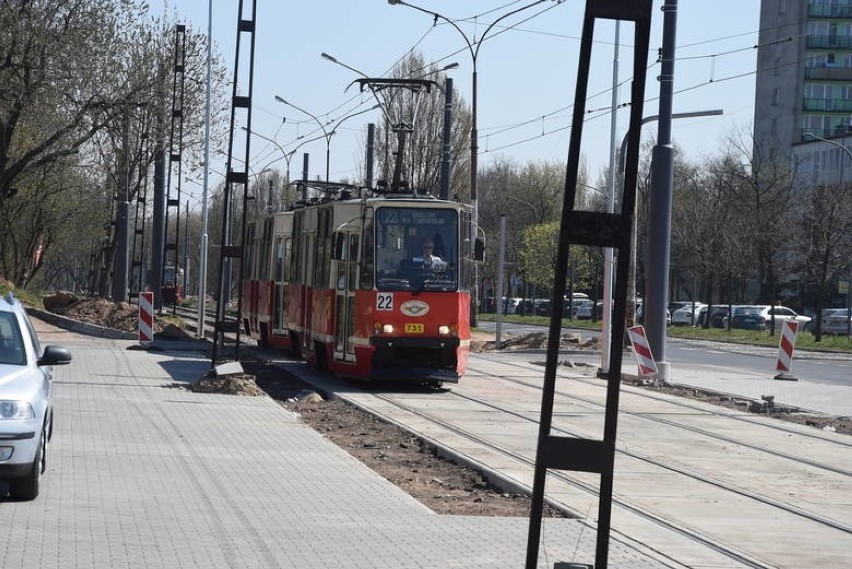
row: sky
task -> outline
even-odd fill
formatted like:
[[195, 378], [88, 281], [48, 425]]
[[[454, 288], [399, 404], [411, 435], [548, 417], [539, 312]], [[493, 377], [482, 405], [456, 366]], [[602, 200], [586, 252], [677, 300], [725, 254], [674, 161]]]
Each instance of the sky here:
[[[412, 49], [440, 67], [457, 62], [459, 67], [448, 71], [461, 98], [471, 104], [474, 66], [468, 43], [476, 49], [477, 107], [480, 169], [497, 159], [519, 163], [551, 161], [566, 163], [585, 2], [581, 0], [547, 0], [497, 21], [482, 41], [482, 34], [503, 15], [533, 3], [529, 0], [413, 0], [409, 3], [453, 21], [461, 32], [439, 17], [435, 26], [432, 16], [404, 5], [391, 5], [385, 0], [257, 0], [252, 121], [251, 168], [256, 173], [267, 167], [286, 169], [281, 156], [309, 138], [320, 138], [302, 145], [291, 162], [292, 178], [301, 171], [301, 152], [310, 153], [310, 178], [324, 178], [328, 150], [330, 179], [356, 178], [363, 168], [366, 123], [381, 123], [379, 110], [369, 110], [340, 122], [326, 123], [372, 107], [376, 102], [351, 83], [360, 77], [355, 71], [321, 58], [323, 51], [367, 76], [382, 77]], [[673, 113], [722, 110], [723, 115], [672, 120], [672, 140], [690, 159], [699, 160], [722, 151], [727, 136], [752, 129], [760, 2], [756, 0], [684, 0], [678, 1]], [[598, 183], [610, 160], [610, 148], [619, 146], [626, 133], [629, 108], [616, 111], [615, 136], [612, 131], [615, 22], [599, 20], [595, 32], [581, 152], [592, 183]], [[212, 12], [214, 47], [234, 74], [239, 0], [215, 0]], [[662, 0], [654, 0], [644, 117], [659, 114], [658, 52], [662, 46]], [[152, 0], [152, 10], [165, 10], [190, 27], [207, 34], [210, 0]], [[633, 24], [621, 23], [618, 46], [618, 105], [627, 102], [633, 57]], [[656, 123], [643, 126], [643, 140], [656, 138]], [[317, 123], [338, 131], [326, 141]], [[211, 168], [224, 171], [224, 158], [211, 158]], [[244, 16], [250, 19], [252, 0], [244, 0]], [[276, 95], [306, 112], [276, 101]], [[222, 177], [211, 172], [211, 188]], [[249, 53], [246, 34], [240, 52]]]

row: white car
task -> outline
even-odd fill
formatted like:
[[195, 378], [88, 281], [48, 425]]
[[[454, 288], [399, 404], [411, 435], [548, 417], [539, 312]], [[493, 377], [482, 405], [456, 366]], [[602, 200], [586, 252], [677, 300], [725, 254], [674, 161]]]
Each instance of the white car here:
[[12, 498], [18, 500], [32, 500], [38, 496], [41, 476], [45, 470], [48, 442], [51, 438], [53, 422], [51, 366], [71, 363], [70, 351], [58, 346], [46, 346], [42, 349], [33, 327], [21, 303], [10, 293], [0, 299], [0, 479], [9, 480], [9, 491]]
[[851, 319], [847, 308], [840, 308], [838, 309], [831, 309], [824, 311], [822, 323], [822, 333], [832, 335], [847, 335], [849, 330], [849, 326]]
[[698, 324], [699, 320], [699, 315], [702, 308], [706, 307], [705, 303], [697, 302], [693, 303], [688, 303], [671, 313], [672, 325], [683, 325], [692, 326]]
[[[774, 315], [774, 325], [776, 330], [780, 330], [786, 320], [798, 321], [801, 330], [806, 329], [812, 318], [798, 314], [790, 308], [778, 305], [773, 306], [765, 305], [740, 305], [733, 308], [731, 323], [731, 328], [766, 330], [771, 328]], [[727, 327], [728, 318], [723, 318], [723, 327]]]

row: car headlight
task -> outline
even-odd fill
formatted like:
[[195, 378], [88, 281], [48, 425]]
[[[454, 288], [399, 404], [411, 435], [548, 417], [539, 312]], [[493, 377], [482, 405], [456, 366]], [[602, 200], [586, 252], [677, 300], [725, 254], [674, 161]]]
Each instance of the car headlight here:
[[33, 419], [35, 415], [32, 407], [29, 403], [22, 401], [4, 400], [0, 400], [0, 420], [22, 420]]

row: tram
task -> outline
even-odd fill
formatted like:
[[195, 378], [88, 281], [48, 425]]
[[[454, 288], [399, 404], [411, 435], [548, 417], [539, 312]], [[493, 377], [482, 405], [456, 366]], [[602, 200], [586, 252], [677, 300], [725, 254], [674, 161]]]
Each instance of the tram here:
[[325, 197], [284, 212], [267, 215], [247, 228], [248, 264], [243, 286], [242, 321], [245, 332], [264, 346], [287, 348], [319, 369], [362, 380], [418, 382], [438, 386], [446, 382], [458, 382], [465, 370], [470, 348], [471, 289], [475, 257], [481, 258], [481, 246], [471, 247], [472, 210], [469, 205], [440, 199], [414, 191], [389, 192], [336, 184], [325, 188]]

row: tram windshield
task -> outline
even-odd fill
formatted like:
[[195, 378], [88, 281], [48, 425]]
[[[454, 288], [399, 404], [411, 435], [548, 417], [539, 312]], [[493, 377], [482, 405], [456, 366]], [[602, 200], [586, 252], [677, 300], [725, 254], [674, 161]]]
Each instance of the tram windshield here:
[[376, 209], [375, 226], [375, 249], [376, 285], [379, 290], [452, 291], [458, 290], [459, 258], [459, 228], [458, 213], [451, 209], [403, 207], [384, 207]]

